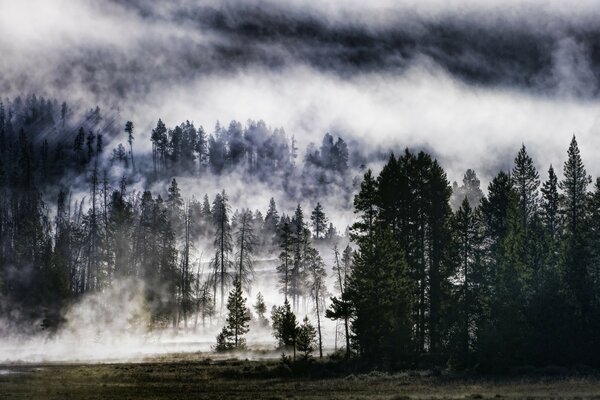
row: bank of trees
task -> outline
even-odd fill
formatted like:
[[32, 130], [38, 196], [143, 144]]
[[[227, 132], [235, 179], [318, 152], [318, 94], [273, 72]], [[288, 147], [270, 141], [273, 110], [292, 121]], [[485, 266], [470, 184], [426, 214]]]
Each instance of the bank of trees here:
[[[201, 321], [202, 327], [215, 316], [224, 316], [228, 290], [237, 281], [248, 294], [253, 286], [255, 257], [268, 257], [276, 247], [286, 247], [281, 241], [290, 223], [286, 214], [279, 218], [276, 204], [272, 199], [265, 219], [260, 211], [253, 212], [247, 209], [233, 211], [226, 191], [216, 194], [211, 205], [206, 195], [202, 202], [196, 198], [184, 199], [176, 179], [172, 179], [166, 191], [156, 195], [147, 190], [140, 193], [129, 190], [124, 179], [115, 187], [111, 185], [104, 173], [94, 169], [90, 174], [88, 195], [78, 200], [73, 200], [70, 192], [62, 190], [57, 194], [55, 213], [42, 198], [42, 193], [31, 183], [24, 182], [19, 190], [3, 187], [4, 196], [0, 200], [0, 236], [2, 240], [0, 251], [0, 288], [5, 304], [25, 310], [34, 318], [46, 318], [48, 313], [87, 293], [103, 291], [119, 281], [132, 279], [145, 281], [145, 294], [154, 327], [187, 327], [191, 318], [195, 329]], [[302, 223], [297, 231], [302, 235], [289, 238], [289, 281], [294, 290], [295, 310], [317, 300], [322, 302], [325, 298], [323, 261], [312, 243], [310, 232]], [[48, 320], [49, 325], [60, 320], [58, 313]], [[262, 299], [262, 313], [267, 312]]]
[[598, 327], [600, 282], [596, 277], [599, 268], [596, 248], [600, 247], [597, 215], [600, 181], [590, 190], [591, 179], [587, 174], [574, 136], [569, 147], [561, 182], [550, 165], [547, 180], [543, 183], [524, 145], [518, 152], [511, 171], [499, 172], [490, 183], [485, 196], [481, 196], [475, 173], [468, 171], [459, 194], [463, 196], [456, 211], [450, 209], [451, 191], [445, 172], [428, 154], [407, 152], [398, 157], [392, 156], [377, 178], [367, 171], [355, 203], [358, 220], [352, 228], [353, 239], [358, 246], [347, 288], [333, 304], [332, 316], [343, 317], [346, 304], [350, 309], [354, 348], [358, 355], [375, 363], [391, 365], [427, 360], [432, 363], [449, 363], [455, 366], [499, 369], [514, 365], [532, 365], [581, 363], [596, 364], [600, 347], [594, 337]]
[[[157, 327], [188, 328], [223, 322], [232, 311], [227, 304], [232, 288], [235, 323], [233, 343], [238, 348], [245, 332], [244, 314], [236, 306], [252, 292], [256, 260], [270, 258], [283, 305], [272, 310], [272, 321], [280, 345], [322, 351], [322, 317], [336, 320], [342, 327], [347, 357], [359, 357], [370, 363], [389, 366], [423, 363], [461, 367], [501, 368], [521, 364], [598, 364], [600, 349], [596, 335], [600, 315], [600, 181], [589, 178], [574, 136], [562, 166], [548, 166], [547, 173], [540, 174], [524, 145], [516, 152], [513, 167], [493, 176], [484, 194], [475, 170], [467, 169], [461, 184], [451, 185], [441, 165], [425, 152], [392, 155], [379, 173], [366, 171], [353, 201], [357, 219], [350, 229], [351, 244], [341, 243], [335, 227], [329, 222], [328, 205], [318, 197], [330, 186], [348, 188], [350, 163], [348, 147], [343, 140], [326, 134], [319, 146], [311, 145], [301, 166], [295, 140], [280, 129], [271, 130], [263, 123], [217, 125], [210, 133], [188, 121], [169, 129], [160, 119], [151, 133], [152, 154], [136, 150], [141, 134], [132, 121], [116, 127], [113, 117], [97, 108], [75, 114], [67, 104], [32, 96], [0, 104], [0, 312], [28, 321], [41, 320], [47, 329], [61, 322], [60, 309], [87, 293], [102, 291], [125, 279], [143, 280], [151, 323]], [[242, 177], [279, 175], [285, 188], [303, 201], [291, 210], [279, 210], [273, 198], [264, 210], [234, 209], [226, 191], [197, 198], [183, 196], [179, 176], [221, 175], [236, 172]], [[267, 325], [265, 300], [261, 299], [254, 305], [261, 327]], [[165, 189], [135, 191], [139, 178]], [[314, 328], [315, 341], [297, 335], [300, 324], [311, 337]], [[299, 324], [296, 315], [310, 314], [313, 321]], [[292, 181], [301, 182], [300, 189], [289, 187]], [[225, 335], [222, 342], [230, 346], [232, 337]]]

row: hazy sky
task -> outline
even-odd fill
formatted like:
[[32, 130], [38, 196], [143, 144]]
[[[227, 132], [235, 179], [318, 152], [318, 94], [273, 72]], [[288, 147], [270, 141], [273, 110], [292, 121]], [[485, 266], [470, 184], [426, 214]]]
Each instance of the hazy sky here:
[[[428, 148], [438, 156], [454, 181], [466, 168], [475, 168], [485, 180], [500, 168], [507, 168], [521, 143], [525, 143], [544, 176], [550, 162], [561, 167], [571, 135], [577, 134], [589, 173], [600, 175], [599, 103], [600, 29], [600, 1], [583, 0], [574, 5], [561, 1], [361, 1], [296, 0], [292, 1], [200, 1], [0, 0], [0, 93], [3, 97], [32, 92], [119, 109], [123, 119], [133, 119], [140, 135], [148, 135], [159, 116], [170, 126], [189, 119], [211, 131], [216, 121], [263, 119], [273, 127], [283, 126], [288, 134], [294, 134], [302, 145], [319, 140], [327, 130], [360, 142], [367, 148]], [[149, 145], [148, 141], [138, 140], [136, 146]]]

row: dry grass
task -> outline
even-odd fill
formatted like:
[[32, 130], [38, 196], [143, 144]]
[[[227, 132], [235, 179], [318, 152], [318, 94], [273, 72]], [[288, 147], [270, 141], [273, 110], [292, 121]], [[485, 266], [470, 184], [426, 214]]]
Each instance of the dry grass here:
[[434, 377], [418, 373], [402, 373], [389, 375], [384, 373], [354, 374], [332, 379], [284, 378], [273, 378], [280, 369], [278, 362], [254, 361], [233, 361], [190, 360], [186, 359], [173, 362], [155, 360], [146, 363], [124, 364], [46, 365], [0, 366], [0, 399], [219, 399], [366, 399], [460, 399], [521, 398], [526, 399], [547, 398], [600, 399], [600, 380], [596, 378], [547, 378], [541, 377], [525, 379], [507, 378], [499, 379]]

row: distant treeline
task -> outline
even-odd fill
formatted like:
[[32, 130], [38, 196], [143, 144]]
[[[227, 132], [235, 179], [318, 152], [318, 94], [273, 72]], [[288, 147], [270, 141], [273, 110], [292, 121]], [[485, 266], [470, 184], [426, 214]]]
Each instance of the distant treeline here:
[[0, 180], [11, 186], [31, 185], [36, 177], [36, 184], [42, 188], [55, 187], [67, 177], [90, 175], [93, 168], [104, 169], [112, 167], [122, 167], [129, 183], [136, 179], [143, 179], [147, 182], [159, 181], [176, 176], [220, 175], [235, 172], [277, 185], [291, 197], [301, 198], [339, 191], [346, 192], [349, 201], [353, 182], [349, 173], [350, 162], [356, 166], [365, 163], [357, 150], [351, 154], [346, 141], [326, 133], [319, 148], [311, 143], [302, 162], [298, 163], [298, 147], [294, 136], [288, 136], [282, 128], [271, 129], [262, 121], [249, 121], [244, 127], [240, 122], [232, 121], [227, 128], [217, 122], [213, 132], [208, 134], [202, 126], [197, 127], [188, 120], [170, 129], [159, 119], [154, 129], [145, 136], [150, 137], [149, 143], [136, 146], [137, 131], [132, 121], [127, 122], [124, 129], [116, 124], [117, 116], [110, 112], [103, 114], [98, 107], [82, 112], [71, 110], [66, 103], [37, 97], [32, 95], [23, 100], [19, 97], [0, 103]]

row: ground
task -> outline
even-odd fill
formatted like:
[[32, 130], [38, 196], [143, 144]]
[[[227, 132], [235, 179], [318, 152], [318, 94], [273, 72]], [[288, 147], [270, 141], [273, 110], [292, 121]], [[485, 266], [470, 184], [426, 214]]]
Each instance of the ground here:
[[378, 399], [453, 399], [522, 398], [526, 399], [547, 398], [600, 399], [600, 379], [596, 376], [559, 378], [555, 377], [495, 377], [462, 377], [434, 376], [421, 372], [351, 374], [334, 378], [272, 377], [272, 371], [281, 371], [281, 365], [276, 361], [250, 361], [194, 359], [188, 358], [164, 361], [159, 359], [137, 363], [97, 364], [0, 365], [0, 399], [215, 399]]

